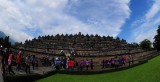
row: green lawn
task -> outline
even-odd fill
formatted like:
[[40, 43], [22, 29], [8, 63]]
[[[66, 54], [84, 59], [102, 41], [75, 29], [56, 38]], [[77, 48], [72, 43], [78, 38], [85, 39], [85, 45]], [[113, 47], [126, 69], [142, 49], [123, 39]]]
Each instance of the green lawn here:
[[149, 60], [149, 62], [139, 66], [132, 68], [131, 68], [127, 70], [120, 71], [111, 73], [100, 74], [90, 75], [74, 75], [58, 74], [54, 75], [37, 81], [35, 82], [160, 82], [160, 56], [157, 57], [151, 60]]

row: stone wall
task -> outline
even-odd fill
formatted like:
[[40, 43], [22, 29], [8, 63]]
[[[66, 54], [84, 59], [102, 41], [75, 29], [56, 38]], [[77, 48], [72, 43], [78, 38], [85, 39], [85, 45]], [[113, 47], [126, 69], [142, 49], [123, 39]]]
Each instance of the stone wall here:
[[[127, 61], [130, 54], [132, 56], [134, 61], [140, 61], [150, 56], [154, 55], [155, 52], [156, 54], [156, 50], [151, 50], [153, 51], [147, 51], [132, 53], [128, 53], [120, 55], [111, 55], [97, 56], [75, 56], [74, 59], [79, 62], [79, 61], [83, 60], [86, 61], [87, 59], [90, 60], [92, 59], [93, 60], [95, 64], [99, 64], [104, 60], [111, 60], [109, 59], [114, 58], [125, 57]], [[55, 57], [53, 58], [58, 57], [64, 57], [64, 56], [56, 54], [51, 54], [43, 53], [28, 51], [22, 51], [24, 56], [29, 55], [27, 54], [34, 55], [38, 58], [47, 57], [52, 58]], [[18, 50], [14, 49], [12, 50], [16, 52], [15, 53], [17, 52], [18, 54]]]

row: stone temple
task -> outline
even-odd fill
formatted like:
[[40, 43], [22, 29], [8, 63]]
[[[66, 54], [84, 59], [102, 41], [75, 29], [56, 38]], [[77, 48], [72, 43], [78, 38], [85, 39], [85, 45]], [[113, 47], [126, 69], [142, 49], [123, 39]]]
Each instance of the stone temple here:
[[88, 56], [105, 55], [109, 55], [122, 54], [132, 52], [137, 52], [142, 51], [140, 47], [136, 45], [127, 43], [125, 39], [120, 40], [120, 39], [118, 36], [115, 40], [113, 37], [109, 36], [100, 36], [96, 34], [97, 35], [84, 35], [79, 32], [79, 33], [74, 35], [70, 34], [71, 35], [65, 34], [66, 35], [61, 34], [61, 35], [58, 34], [54, 36], [39, 36], [37, 39], [35, 38], [31, 40], [26, 40], [24, 44], [17, 47], [17, 48], [22, 49], [34, 51], [38, 52], [42, 52], [54, 54], [59, 54], [60, 50], [62, 50], [66, 51], [71, 49], [75, 50], [75, 55], [84, 56]]
[[156, 52], [155, 50], [149, 51], [145, 51], [141, 49], [139, 45], [127, 43], [126, 40], [122, 39], [118, 38], [120, 37], [114, 38], [111, 36], [101, 36], [97, 34], [95, 35], [89, 35], [87, 34], [85, 35], [80, 32], [77, 34], [58, 34], [54, 36], [52, 35], [44, 36], [40, 36], [31, 40], [26, 40], [24, 44], [21, 44], [15, 47], [14, 50], [17, 54], [20, 49], [22, 51], [24, 56], [26, 55], [33, 54], [38, 58], [49, 57], [57, 57], [61, 58], [66, 56], [66, 54], [69, 54], [73, 56], [74, 60], [75, 60], [78, 62], [82, 60], [93, 59], [94, 62], [97, 67], [99, 66], [103, 59], [104, 60], [109, 60], [113, 58], [116, 59], [122, 57], [129, 58], [127, 57], [132, 56], [134, 61], [137, 63], [144, 59], [149, 57]]

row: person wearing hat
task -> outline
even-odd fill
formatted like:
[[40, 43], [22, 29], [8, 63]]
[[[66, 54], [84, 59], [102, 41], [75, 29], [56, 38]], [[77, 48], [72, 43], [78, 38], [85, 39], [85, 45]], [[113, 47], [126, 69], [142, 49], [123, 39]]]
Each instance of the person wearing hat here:
[[61, 63], [59, 59], [57, 57], [55, 61], [55, 66], [56, 70], [59, 70], [60, 68], [60, 63]]

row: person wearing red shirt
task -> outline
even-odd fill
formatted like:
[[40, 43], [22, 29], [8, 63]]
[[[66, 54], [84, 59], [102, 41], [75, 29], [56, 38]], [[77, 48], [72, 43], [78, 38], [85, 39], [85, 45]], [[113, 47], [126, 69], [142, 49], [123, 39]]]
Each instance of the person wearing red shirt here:
[[12, 71], [12, 75], [13, 73], [15, 76], [15, 74], [12, 69], [12, 61], [13, 57], [12, 52], [11, 50], [8, 58], [8, 70], [10, 75]]
[[71, 59], [67, 61], [69, 62], [67, 63], [68, 65], [68, 70], [70, 70], [72, 66], [71, 63]]
[[71, 62], [71, 69], [74, 70], [74, 60], [69, 61]]
[[17, 53], [16, 62], [17, 66], [16, 70], [18, 70], [18, 71], [22, 68], [20, 67], [21, 63], [21, 51], [19, 51], [18, 55]]

